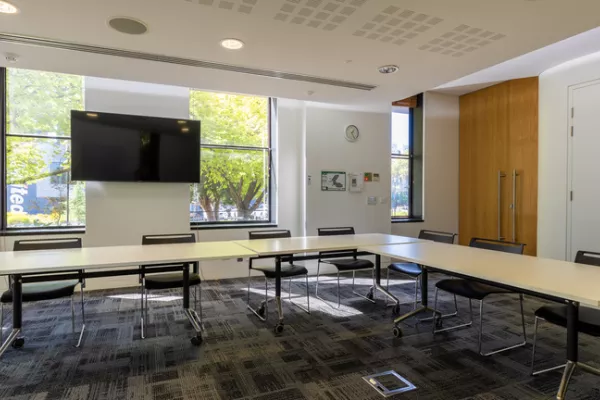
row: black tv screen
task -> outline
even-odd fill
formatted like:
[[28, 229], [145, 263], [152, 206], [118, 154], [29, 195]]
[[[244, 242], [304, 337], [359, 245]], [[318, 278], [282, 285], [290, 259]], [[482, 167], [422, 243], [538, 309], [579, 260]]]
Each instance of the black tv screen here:
[[200, 179], [200, 121], [139, 116], [85, 111], [71, 111], [71, 179], [75, 181], [168, 182], [197, 183]]

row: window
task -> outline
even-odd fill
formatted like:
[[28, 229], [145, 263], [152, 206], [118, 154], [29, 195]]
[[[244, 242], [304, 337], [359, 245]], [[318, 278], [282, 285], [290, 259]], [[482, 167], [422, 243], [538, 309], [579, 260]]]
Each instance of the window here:
[[83, 78], [78, 76], [18, 69], [0, 69], [0, 73], [5, 89], [4, 140], [6, 155], [5, 174], [6, 210], [4, 227], [13, 228], [83, 226], [85, 222], [85, 191], [83, 182], [70, 182], [70, 110], [83, 110]]
[[407, 108], [397, 108], [392, 113], [392, 120], [391, 124], [392, 128], [392, 167], [391, 180], [392, 184], [391, 193], [391, 215], [393, 219], [407, 218], [411, 216], [411, 173], [412, 143], [410, 135], [411, 127], [411, 114]]
[[201, 183], [191, 186], [190, 218], [192, 225], [209, 224], [261, 223], [271, 222], [270, 189], [271, 154], [270, 141], [270, 112], [271, 102], [269, 98], [197, 91], [193, 89], [190, 93], [190, 118], [201, 120]]

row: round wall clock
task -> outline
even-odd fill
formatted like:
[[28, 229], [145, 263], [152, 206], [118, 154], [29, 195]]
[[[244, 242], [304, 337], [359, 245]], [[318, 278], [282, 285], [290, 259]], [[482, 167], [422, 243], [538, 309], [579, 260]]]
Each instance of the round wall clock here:
[[354, 125], [350, 125], [346, 127], [345, 134], [345, 138], [350, 142], [354, 142], [358, 139], [359, 135], [359, 129]]

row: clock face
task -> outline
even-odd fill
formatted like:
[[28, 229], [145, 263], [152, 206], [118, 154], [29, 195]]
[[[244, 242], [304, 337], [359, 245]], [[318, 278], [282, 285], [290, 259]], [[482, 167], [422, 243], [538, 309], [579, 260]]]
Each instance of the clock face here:
[[359, 136], [359, 132], [358, 128], [354, 125], [349, 125], [346, 129], [345, 135], [347, 140], [353, 142], [357, 140]]

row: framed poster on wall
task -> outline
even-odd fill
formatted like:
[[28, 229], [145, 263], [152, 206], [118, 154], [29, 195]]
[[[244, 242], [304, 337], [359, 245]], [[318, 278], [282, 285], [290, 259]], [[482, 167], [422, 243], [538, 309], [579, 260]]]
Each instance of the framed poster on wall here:
[[346, 191], [346, 173], [338, 171], [321, 171], [321, 191]]

